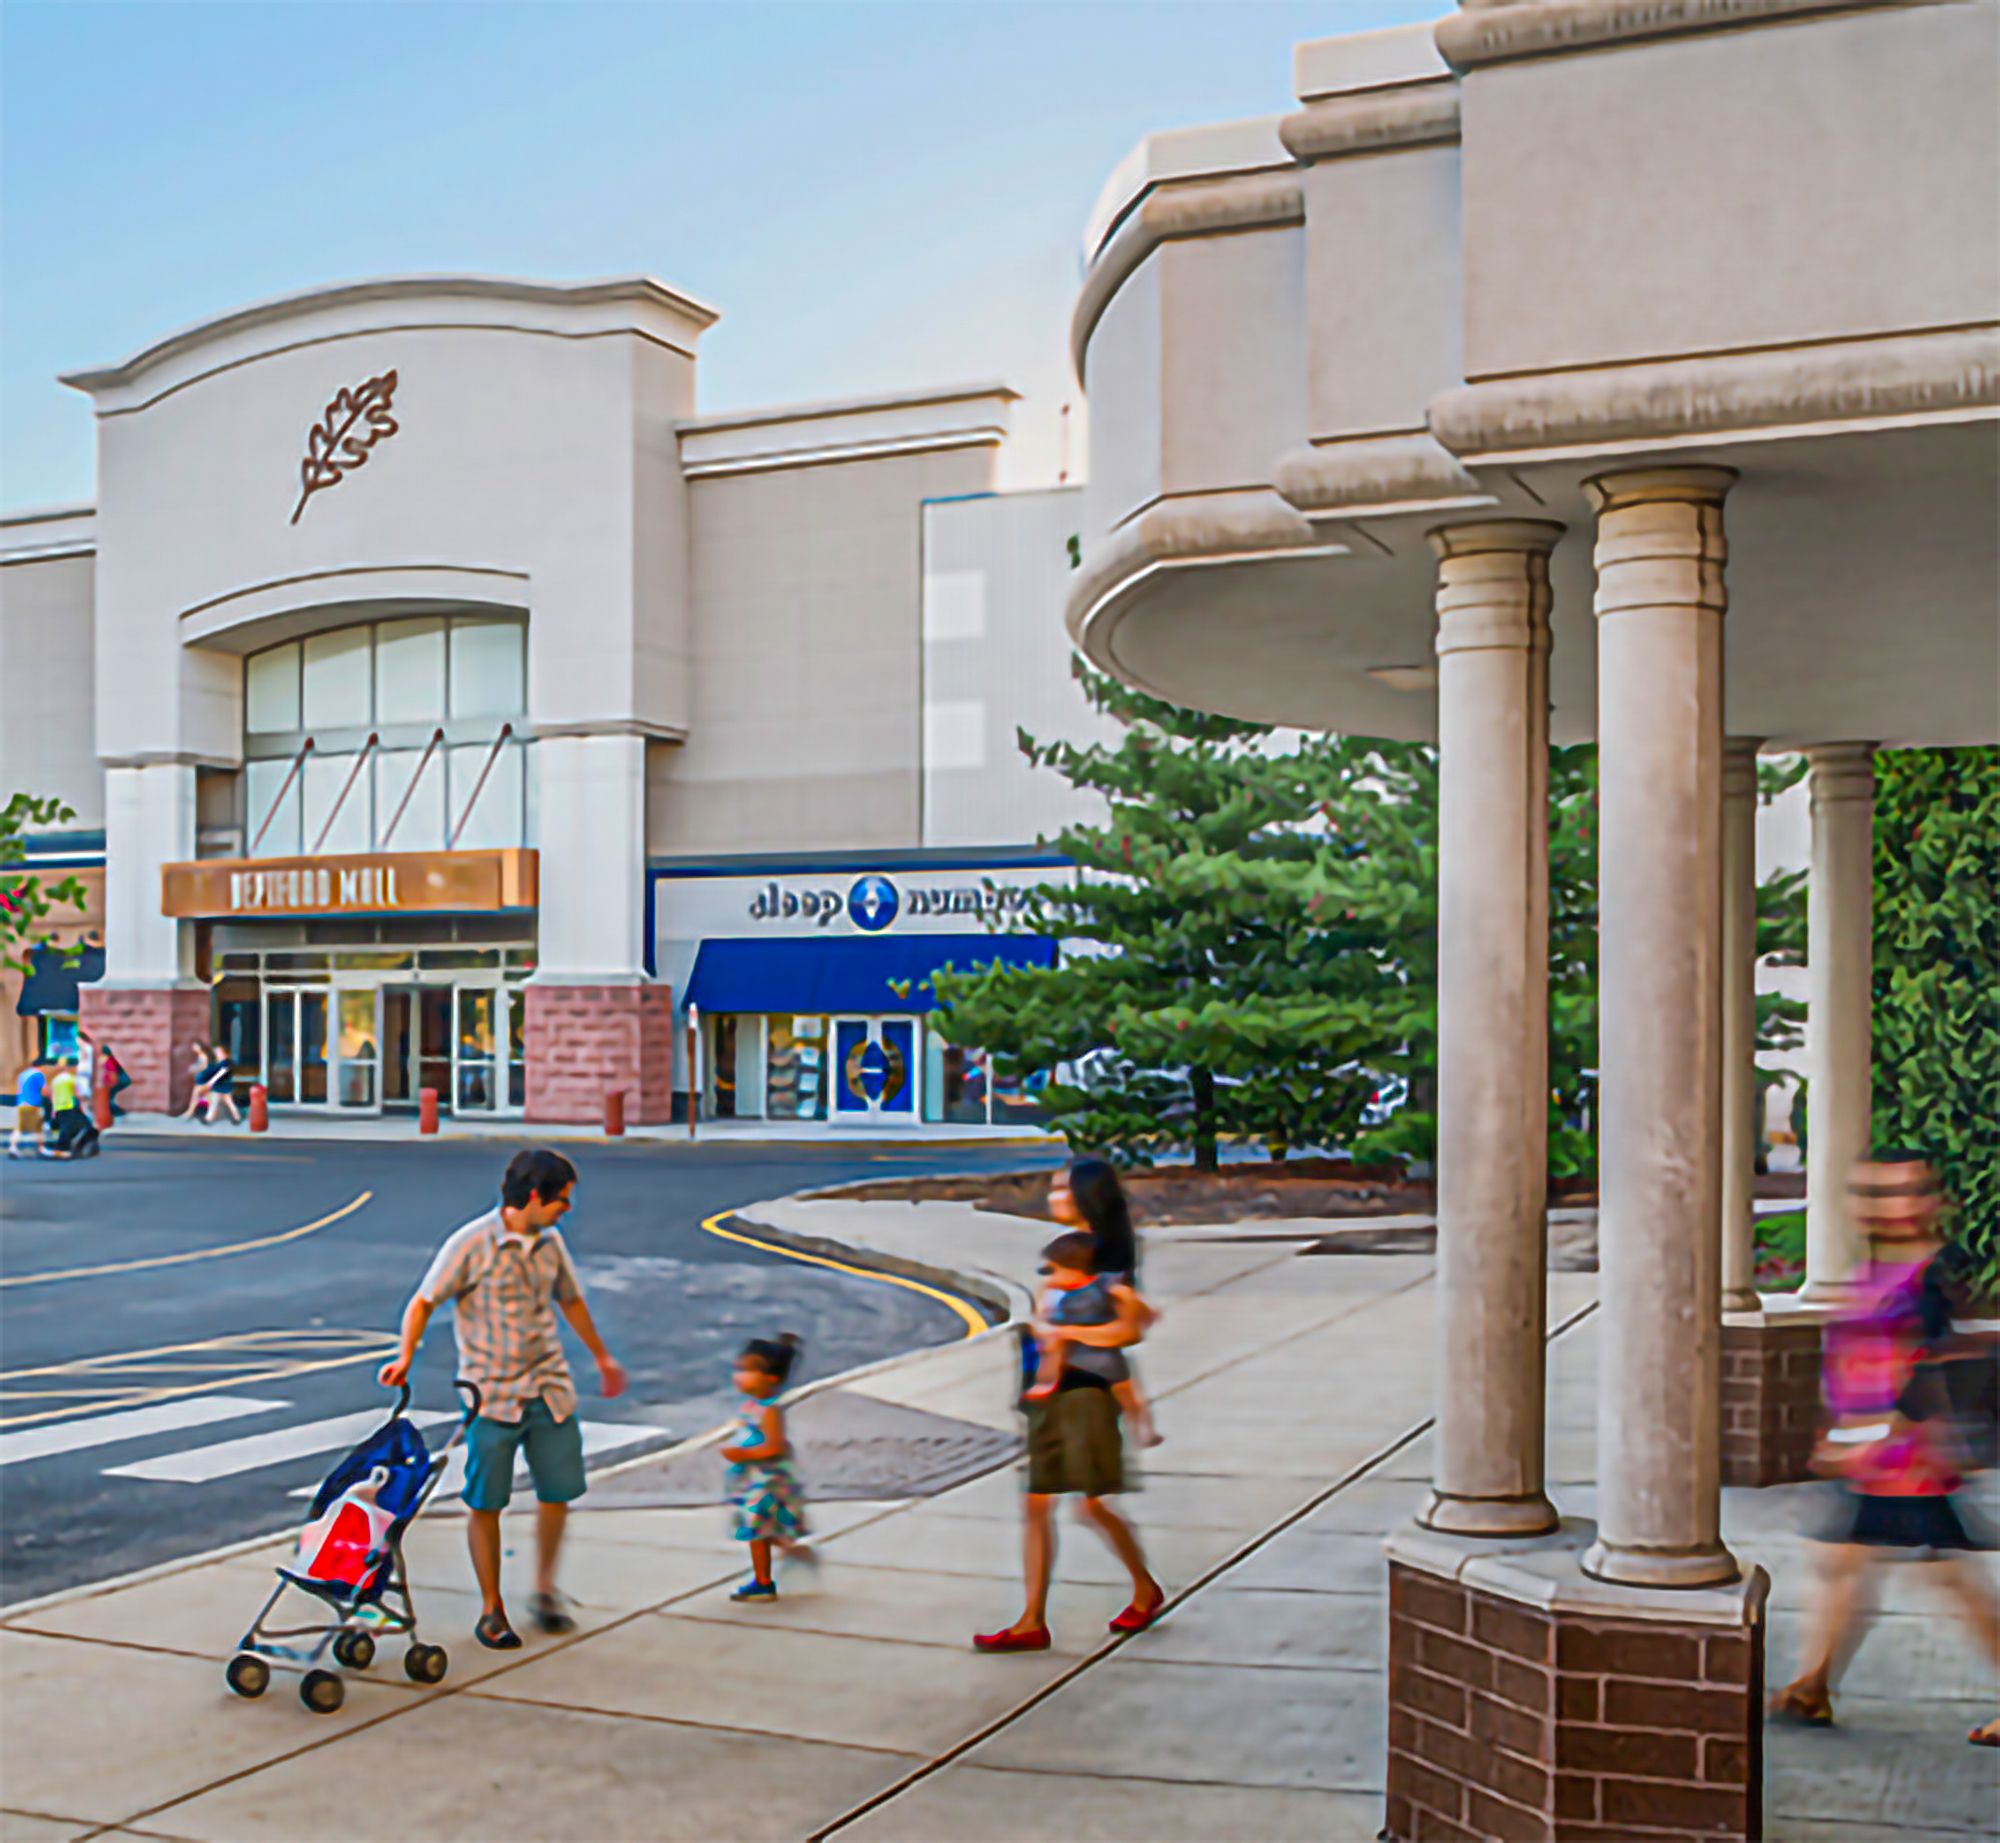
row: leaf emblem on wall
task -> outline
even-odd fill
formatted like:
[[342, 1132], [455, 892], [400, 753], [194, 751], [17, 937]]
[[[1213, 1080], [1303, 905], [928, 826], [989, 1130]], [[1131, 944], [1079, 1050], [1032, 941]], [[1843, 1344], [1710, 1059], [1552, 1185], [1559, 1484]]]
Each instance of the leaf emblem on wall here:
[[302, 489], [290, 521], [295, 526], [312, 494], [338, 484], [347, 474], [365, 464], [374, 445], [399, 431], [391, 409], [399, 375], [392, 369], [357, 386], [343, 387], [327, 405], [322, 419], [311, 428], [300, 470]]

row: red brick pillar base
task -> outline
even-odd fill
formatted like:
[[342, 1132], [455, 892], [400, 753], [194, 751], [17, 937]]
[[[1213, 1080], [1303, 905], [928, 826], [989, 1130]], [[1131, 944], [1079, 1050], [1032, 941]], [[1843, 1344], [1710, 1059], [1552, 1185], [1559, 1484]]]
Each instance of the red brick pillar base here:
[[148, 988], [107, 987], [94, 983], [80, 987], [80, 1022], [101, 1048], [111, 1048], [133, 1080], [119, 1102], [128, 1112], [177, 1113], [187, 1105], [191, 1093], [190, 1046], [213, 1041], [210, 989], [198, 984]]
[[1721, 1341], [1722, 1483], [1758, 1487], [1807, 1480], [1820, 1416], [1821, 1329], [1817, 1318], [1804, 1315], [1767, 1317], [1725, 1315]]
[[1409, 1843], [1438, 1838], [1681, 1840], [1761, 1838], [1763, 1609], [1767, 1580], [1760, 1570], [1734, 1589], [1673, 1592], [1618, 1589], [1582, 1576], [1574, 1523], [1539, 1547], [1494, 1553], [1418, 1530], [1392, 1537], [1386, 1837]]
[[551, 1123], [598, 1124], [604, 1120], [605, 1096], [614, 1089], [624, 1091], [627, 1124], [658, 1124], [669, 1120], [672, 1100], [672, 1001], [669, 986], [652, 982], [617, 985], [543, 985], [531, 981], [526, 988], [526, 1118]]

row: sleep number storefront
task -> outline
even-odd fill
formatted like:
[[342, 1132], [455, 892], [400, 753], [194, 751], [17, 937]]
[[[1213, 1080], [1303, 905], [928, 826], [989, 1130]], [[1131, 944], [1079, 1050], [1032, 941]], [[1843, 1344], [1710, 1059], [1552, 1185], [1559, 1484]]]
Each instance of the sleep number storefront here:
[[521, 1111], [525, 1097], [524, 982], [535, 967], [537, 853], [526, 848], [195, 861], [163, 867], [164, 913], [205, 923], [214, 987], [214, 1030], [231, 1057], [239, 1092], [261, 1082], [274, 1106], [370, 1113], [415, 1110], [423, 1089], [435, 1089], [444, 1112], [475, 1116]]
[[655, 868], [648, 879], [659, 973], [675, 990], [684, 1031], [689, 1006], [698, 1018], [703, 1106], [710, 1117], [830, 1122], [834, 1125], [1030, 1123], [1040, 1118], [1036, 1095], [978, 1051], [948, 1044], [925, 1021], [934, 1005], [929, 980], [942, 967], [964, 970], [994, 962], [1047, 966], [1057, 958], [1055, 942], [1007, 929], [1029, 888], [1069, 872], [1060, 859], [1000, 864], [839, 864], [803, 869]]

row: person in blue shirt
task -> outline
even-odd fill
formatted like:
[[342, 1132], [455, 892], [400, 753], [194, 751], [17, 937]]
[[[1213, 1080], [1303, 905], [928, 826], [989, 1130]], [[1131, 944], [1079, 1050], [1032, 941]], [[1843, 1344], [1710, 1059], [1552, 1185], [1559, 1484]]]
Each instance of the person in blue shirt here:
[[48, 1089], [46, 1059], [38, 1056], [23, 1071], [17, 1080], [15, 1122], [10, 1136], [8, 1157], [37, 1157], [43, 1144]]

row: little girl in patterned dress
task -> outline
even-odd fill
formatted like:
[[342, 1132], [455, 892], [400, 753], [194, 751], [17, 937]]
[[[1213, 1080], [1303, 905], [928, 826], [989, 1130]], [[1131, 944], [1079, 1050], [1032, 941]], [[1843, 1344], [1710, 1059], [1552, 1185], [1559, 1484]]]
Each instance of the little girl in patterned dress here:
[[816, 1559], [803, 1540], [807, 1532], [804, 1491], [796, 1472], [779, 1397], [803, 1347], [796, 1336], [787, 1333], [775, 1340], [751, 1339], [737, 1360], [733, 1378], [743, 1398], [739, 1408], [739, 1439], [723, 1448], [729, 1463], [725, 1481], [727, 1500], [735, 1509], [734, 1536], [749, 1545], [753, 1576], [730, 1595], [737, 1602], [774, 1600], [778, 1597], [773, 1575], [774, 1549], [806, 1563]]

